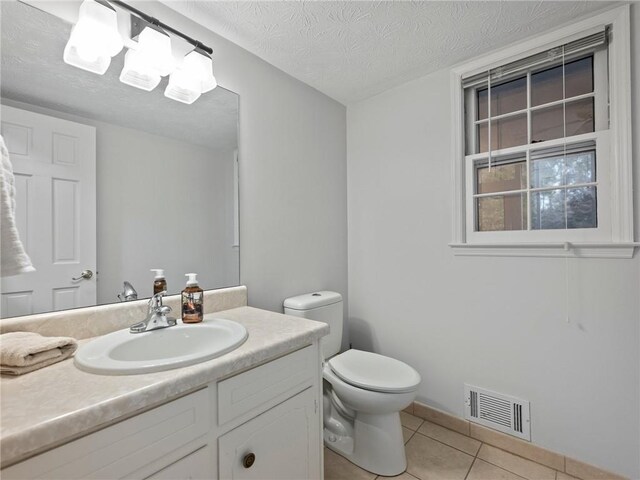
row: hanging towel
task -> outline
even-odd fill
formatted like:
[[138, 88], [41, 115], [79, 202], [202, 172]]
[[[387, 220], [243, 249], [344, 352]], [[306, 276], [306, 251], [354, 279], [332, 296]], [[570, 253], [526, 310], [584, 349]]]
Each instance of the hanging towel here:
[[68, 337], [45, 337], [35, 332], [11, 332], [0, 335], [0, 374], [19, 375], [33, 371], [64, 360], [73, 354], [77, 348], [77, 343], [75, 339]]
[[5, 277], [35, 271], [20, 239], [15, 220], [15, 190], [13, 170], [10, 160], [8, 150], [3, 139], [0, 134], [0, 155], [1, 159], [0, 174], [0, 276]]

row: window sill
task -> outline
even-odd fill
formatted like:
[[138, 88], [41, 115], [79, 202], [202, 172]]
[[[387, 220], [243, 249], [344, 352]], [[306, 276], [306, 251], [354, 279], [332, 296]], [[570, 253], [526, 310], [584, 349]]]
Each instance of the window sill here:
[[640, 243], [635, 242], [617, 243], [568, 243], [495, 243], [491, 244], [465, 243], [449, 243], [455, 256], [487, 256], [518, 257], [543, 257], [596, 258], [615, 258], [628, 259], [633, 258], [636, 248], [640, 247]]

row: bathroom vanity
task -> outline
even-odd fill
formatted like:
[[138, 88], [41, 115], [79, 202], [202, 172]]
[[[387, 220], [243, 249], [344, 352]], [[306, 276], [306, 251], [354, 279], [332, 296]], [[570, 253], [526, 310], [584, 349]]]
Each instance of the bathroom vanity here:
[[232, 320], [244, 325], [249, 334], [247, 341], [235, 350], [218, 358], [187, 367], [141, 375], [103, 376], [80, 371], [68, 360], [22, 377], [2, 379], [1, 436], [2, 478], [152, 478], [157, 479], [322, 478], [320, 338], [329, 332], [325, 324], [247, 307], [241, 307], [206, 315]]

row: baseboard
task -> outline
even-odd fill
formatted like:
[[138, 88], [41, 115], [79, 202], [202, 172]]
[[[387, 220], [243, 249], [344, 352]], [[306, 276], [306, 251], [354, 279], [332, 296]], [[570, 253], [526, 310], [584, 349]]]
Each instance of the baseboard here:
[[463, 418], [442, 411], [419, 402], [414, 402], [404, 411], [418, 417], [506, 451], [524, 458], [539, 463], [582, 480], [628, 480], [627, 478], [592, 465], [543, 448], [533, 444], [492, 429], [470, 422]]

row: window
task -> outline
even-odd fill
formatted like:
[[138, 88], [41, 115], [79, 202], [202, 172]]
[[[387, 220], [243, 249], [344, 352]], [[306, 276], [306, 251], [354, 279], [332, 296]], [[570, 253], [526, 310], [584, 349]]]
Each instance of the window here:
[[[629, 50], [627, 7], [621, 7], [580, 23], [589, 25], [581, 30], [579, 24], [509, 49], [514, 55], [498, 53], [454, 70], [453, 77], [460, 89], [454, 97], [454, 131], [458, 148], [454, 160], [454, 246], [461, 253], [470, 253], [469, 247], [505, 247], [514, 249], [508, 254], [518, 254], [517, 249], [558, 254], [569, 245], [582, 248], [579, 254], [590, 256], [627, 256], [633, 253], [629, 101], [630, 95], [629, 67], [622, 60]], [[591, 248], [606, 248], [617, 252], [586, 252]], [[493, 252], [505, 253], [502, 249], [488, 248]]]

